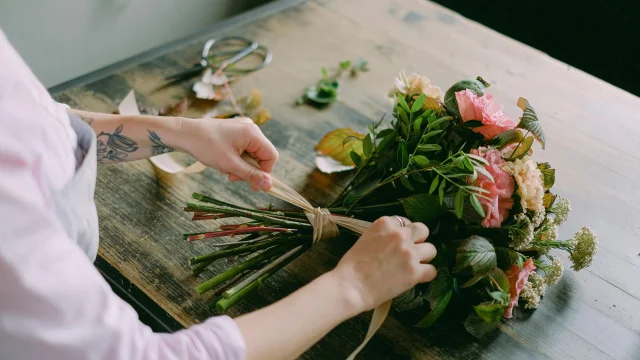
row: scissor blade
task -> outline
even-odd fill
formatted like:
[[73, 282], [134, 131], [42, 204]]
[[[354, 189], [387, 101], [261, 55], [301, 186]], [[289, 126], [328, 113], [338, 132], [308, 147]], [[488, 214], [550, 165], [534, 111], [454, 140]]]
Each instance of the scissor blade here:
[[170, 80], [185, 79], [193, 77], [197, 75], [202, 72], [204, 68], [202, 65], [199, 64], [194, 66], [190, 69], [174, 74], [165, 77], [165, 80]]
[[226, 60], [223, 64], [224, 64], [223, 71], [226, 66], [227, 66], [232, 64], [247, 56], [253, 52], [258, 48], [258, 44], [254, 42], [239, 52], [235, 55]]

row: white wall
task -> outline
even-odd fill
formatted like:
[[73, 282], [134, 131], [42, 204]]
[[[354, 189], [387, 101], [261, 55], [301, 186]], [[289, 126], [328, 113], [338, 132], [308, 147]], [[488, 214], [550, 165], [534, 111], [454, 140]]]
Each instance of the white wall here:
[[48, 87], [56, 85], [139, 53], [202, 30], [225, 18], [258, 4], [268, 2], [264, 0], [0, 0], [0, 27], [41, 81]]

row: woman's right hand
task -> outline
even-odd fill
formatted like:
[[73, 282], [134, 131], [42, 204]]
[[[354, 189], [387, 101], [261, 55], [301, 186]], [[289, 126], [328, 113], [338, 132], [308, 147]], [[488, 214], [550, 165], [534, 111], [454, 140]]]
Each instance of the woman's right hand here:
[[[429, 282], [434, 279], [437, 273], [435, 267], [429, 263], [436, 255], [436, 249], [432, 244], [425, 241], [429, 234], [428, 228], [423, 223], [411, 223], [407, 218], [383, 217], [374, 222], [355, 244], [344, 256], [333, 271], [345, 286], [343, 290], [347, 292], [356, 312], [362, 312], [370, 310], [402, 293], [419, 283]], [[400, 219], [404, 221], [403, 225]]]

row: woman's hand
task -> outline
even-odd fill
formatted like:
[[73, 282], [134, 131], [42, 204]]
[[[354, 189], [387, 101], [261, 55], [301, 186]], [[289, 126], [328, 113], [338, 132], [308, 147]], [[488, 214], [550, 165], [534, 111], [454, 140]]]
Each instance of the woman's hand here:
[[[383, 217], [376, 221], [361, 237], [351, 249], [347, 252], [333, 271], [335, 276], [345, 285], [344, 289], [351, 297], [356, 313], [370, 310], [400, 294], [419, 283], [428, 282], [434, 279], [437, 273], [435, 267], [427, 263], [436, 256], [436, 249], [432, 244], [424, 242], [430, 233], [428, 229], [423, 223], [411, 223], [407, 218]], [[405, 222], [404, 228], [400, 219]]]
[[[269, 175], [278, 159], [279, 154], [271, 142], [264, 136], [259, 128], [248, 118], [234, 118], [230, 119], [185, 119], [184, 129], [184, 143], [181, 147], [205, 165], [214, 168], [227, 175], [231, 181], [242, 180], [248, 181], [254, 190], [268, 190], [272, 185], [272, 181]], [[249, 164], [240, 157], [244, 152], [248, 153], [260, 163], [260, 170]]]

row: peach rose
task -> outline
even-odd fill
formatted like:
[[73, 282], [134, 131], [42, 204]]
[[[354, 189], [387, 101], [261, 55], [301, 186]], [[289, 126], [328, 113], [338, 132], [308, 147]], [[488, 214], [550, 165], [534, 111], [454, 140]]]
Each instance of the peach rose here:
[[482, 223], [483, 226], [489, 228], [499, 228], [513, 206], [514, 180], [503, 168], [506, 162], [502, 159], [502, 153], [496, 149], [488, 149], [482, 148], [472, 150], [471, 153], [482, 157], [486, 159], [488, 163], [484, 168], [495, 178], [493, 183], [489, 177], [479, 173], [477, 178], [473, 185], [489, 191], [489, 193], [484, 193], [490, 200], [481, 197], [477, 198], [485, 211], [485, 217]]
[[508, 278], [510, 287], [509, 291], [510, 297], [510, 301], [508, 306], [503, 316], [508, 319], [512, 317], [513, 308], [518, 306], [519, 297], [523, 287], [527, 282], [530, 273], [534, 271], [536, 268], [531, 257], [523, 263], [523, 267], [522, 271], [517, 264], [513, 264], [506, 274]]
[[469, 89], [456, 92], [456, 99], [461, 116], [463, 121], [477, 120], [482, 122], [483, 126], [472, 128], [473, 131], [482, 134], [485, 140], [489, 140], [493, 138], [497, 135], [507, 130], [514, 129], [517, 125], [515, 121], [508, 117], [503, 111], [503, 107], [494, 101], [491, 94], [486, 93], [482, 96], [477, 96], [475, 92]]

